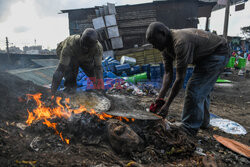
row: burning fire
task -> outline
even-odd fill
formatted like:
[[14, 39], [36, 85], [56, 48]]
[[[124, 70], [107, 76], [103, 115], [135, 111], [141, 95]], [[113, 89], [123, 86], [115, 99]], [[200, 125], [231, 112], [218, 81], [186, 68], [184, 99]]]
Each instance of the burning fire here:
[[[90, 115], [94, 115], [98, 117], [98, 118], [102, 120], [106, 120], [109, 118], [113, 118], [117, 119], [121, 121], [124, 120], [128, 122], [130, 121], [128, 118], [124, 117], [117, 117], [104, 113], [98, 113], [94, 110], [92, 108], [89, 112], [82, 104], [78, 109], [71, 109], [69, 105], [70, 103], [70, 99], [68, 98], [65, 99], [65, 108], [61, 102], [62, 98], [60, 97], [56, 97], [56, 101], [57, 107], [54, 108], [46, 107], [44, 102], [41, 101], [41, 96], [42, 96], [41, 92], [36, 94], [27, 94], [27, 96], [29, 100], [33, 99], [37, 102], [37, 106], [31, 113], [28, 109], [28, 118], [26, 122], [29, 126], [35, 121], [44, 120], [43, 124], [44, 124], [53, 129], [54, 129], [56, 134], [60, 136], [61, 140], [69, 144], [70, 140], [66, 138], [63, 138], [62, 132], [59, 132], [56, 127], [58, 123], [53, 123], [48, 120], [50, 120], [56, 118], [62, 118], [69, 119], [73, 112], [75, 114], [85, 113], [89, 113]], [[132, 122], [136, 119], [131, 119]]]

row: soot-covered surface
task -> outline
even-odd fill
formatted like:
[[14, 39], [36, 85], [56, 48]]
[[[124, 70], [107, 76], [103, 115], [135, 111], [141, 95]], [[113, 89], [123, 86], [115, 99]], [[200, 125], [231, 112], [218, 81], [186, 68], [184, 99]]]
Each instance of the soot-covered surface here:
[[[31, 111], [38, 106], [35, 101], [27, 98], [26, 94], [34, 94], [40, 92], [43, 94], [42, 99], [46, 104], [46, 106], [54, 107], [57, 105], [48, 99], [48, 90], [42, 87], [37, 86], [31, 82], [24, 81], [12, 75], [4, 73], [0, 73], [0, 102], [1, 106], [0, 111], [0, 163], [4, 166], [127, 166], [131, 165], [144, 166], [203, 166], [210, 163], [220, 166], [245, 166], [249, 165], [249, 160], [229, 150], [216, 142], [212, 137], [213, 133], [232, 138], [249, 145], [249, 135], [243, 136], [228, 135], [216, 129], [211, 128], [207, 130], [200, 131], [197, 137], [193, 138], [187, 136], [184, 132], [173, 126], [168, 127], [168, 122], [161, 120], [128, 120], [117, 117], [108, 118], [102, 121], [98, 116], [86, 112], [79, 114], [73, 114], [69, 119], [61, 118], [56, 118], [50, 121], [57, 124], [57, 130], [62, 133], [62, 138], [71, 140], [68, 145], [62, 140], [59, 135], [55, 134], [55, 130], [44, 125], [42, 120], [33, 122], [29, 127], [25, 122], [28, 117], [27, 109]], [[226, 92], [220, 91], [214, 92], [210, 110], [220, 116], [234, 120], [249, 129], [247, 113], [249, 105], [249, 96], [245, 96], [245, 91], [239, 92], [226, 96]], [[145, 111], [155, 97], [137, 97], [126, 94], [115, 93], [107, 96], [111, 103], [110, 111], [135, 110]], [[183, 92], [178, 95], [173, 104], [168, 120], [172, 122], [180, 119], [180, 115], [182, 108], [183, 96]], [[247, 84], [249, 80], [240, 81], [239, 79], [235, 85], [242, 85], [235, 90], [245, 90], [249, 92]], [[203, 149], [203, 153], [212, 158], [204, 159], [202, 155], [193, 152], [197, 147]], [[137, 145], [128, 139], [137, 139], [139, 147], [131, 149], [125, 146]], [[242, 93], [242, 97], [235, 97], [237, 94]], [[116, 96], [123, 96], [122, 100]]]

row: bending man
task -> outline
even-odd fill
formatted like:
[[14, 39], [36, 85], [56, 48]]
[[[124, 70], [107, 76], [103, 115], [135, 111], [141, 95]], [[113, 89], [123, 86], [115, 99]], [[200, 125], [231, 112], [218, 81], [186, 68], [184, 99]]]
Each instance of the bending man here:
[[58, 45], [57, 50], [57, 55], [59, 58], [59, 64], [53, 76], [52, 84], [51, 89], [52, 94], [55, 94], [60, 83], [63, 77], [65, 78], [64, 86], [66, 92], [71, 93], [75, 92], [77, 86], [76, 81], [77, 76], [79, 67], [81, 67], [86, 74], [94, 83], [96, 89], [104, 89], [103, 76], [102, 63], [102, 59], [103, 49], [101, 45], [98, 40], [98, 34], [94, 29], [88, 28], [80, 35], [73, 35], [68, 37]]
[[[218, 77], [223, 70], [229, 58], [228, 47], [226, 39], [211, 33], [205, 31], [192, 28], [176, 30], [171, 30], [161, 22], [155, 22], [150, 24], [147, 30], [146, 35], [147, 40], [157, 49], [159, 49], [162, 53], [165, 70], [165, 74], [163, 80], [163, 84], [158, 97], [153, 104], [154, 108], [160, 108], [158, 113], [164, 117], [168, 114], [170, 105], [182, 87], [185, 77], [188, 64], [194, 64], [194, 70], [186, 88], [184, 106], [182, 117], [182, 123], [181, 127], [186, 131], [194, 135], [198, 132], [199, 128], [207, 128], [210, 120], [209, 114], [210, 96], [210, 92], [212, 91]], [[176, 79], [172, 87], [166, 103], [163, 100], [172, 83], [173, 77], [173, 61], [176, 60]]]

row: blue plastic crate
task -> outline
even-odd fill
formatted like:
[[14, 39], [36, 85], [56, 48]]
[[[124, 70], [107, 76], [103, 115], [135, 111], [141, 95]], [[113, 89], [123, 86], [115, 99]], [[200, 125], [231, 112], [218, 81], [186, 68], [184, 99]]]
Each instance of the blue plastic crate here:
[[114, 58], [110, 56], [107, 57], [103, 60], [110, 61], [114, 60]]
[[162, 83], [162, 78], [154, 78], [149, 81], [153, 82], [158, 82]]
[[102, 59], [102, 64], [103, 66], [107, 66], [108, 64], [108, 60], [104, 59], [103, 61]]
[[110, 66], [106, 66], [106, 71], [111, 71]]
[[115, 73], [116, 69], [115, 71], [115, 65], [111, 64], [113, 65], [110, 65], [108, 66], [109, 70], [110, 71], [114, 73]]
[[128, 76], [126, 72], [124, 70], [121, 75], [121, 77], [127, 77]]
[[141, 66], [142, 72], [146, 72], [150, 71], [150, 64], [146, 64]]
[[82, 78], [86, 76], [87, 75], [83, 72], [78, 72], [77, 79], [77, 81], [81, 80]]
[[117, 77], [114, 73], [110, 72], [107, 72], [107, 78], [117, 78]]
[[115, 66], [116, 65], [120, 65], [120, 62], [116, 60], [111, 60], [113, 61], [109, 61], [108, 64], [110, 65], [111, 64]]
[[141, 69], [140, 65], [137, 65], [133, 67], [132, 66], [130, 74], [132, 75], [141, 73]]
[[81, 79], [83, 80], [77, 81], [77, 87], [81, 87], [85, 85], [87, 85], [87, 80], [85, 79]]
[[103, 71], [105, 72], [109, 70], [108, 69], [107, 67], [103, 67]]
[[146, 65], [142, 65], [141, 70], [143, 72], [147, 72], [147, 78], [150, 79], [150, 66], [152, 65], [148, 64], [144, 64]]
[[152, 80], [153, 79], [154, 80], [160, 78], [161, 78], [161, 72], [160, 65], [153, 65], [155, 66], [151, 66], [150, 69], [150, 79]]
[[116, 74], [120, 75], [121, 74], [124, 72], [127, 72], [125, 73], [129, 74], [131, 69], [129, 64], [125, 64], [121, 65], [117, 65], [115, 66]]

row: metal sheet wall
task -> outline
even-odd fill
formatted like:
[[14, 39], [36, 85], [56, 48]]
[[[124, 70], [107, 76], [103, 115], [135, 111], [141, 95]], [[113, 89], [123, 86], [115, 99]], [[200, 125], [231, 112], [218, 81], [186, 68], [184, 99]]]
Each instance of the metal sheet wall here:
[[198, 14], [198, 2], [195, 0], [179, 0], [178, 2], [176, 1], [169, 1], [168, 3], [156, 2], [155, 2], [157, 14], [157, 21], [163, 22], [166, 25], [170, 28], [176, 29], [187, 28], [197, 28], [197, 24], [198, 24], [197, 20]]

